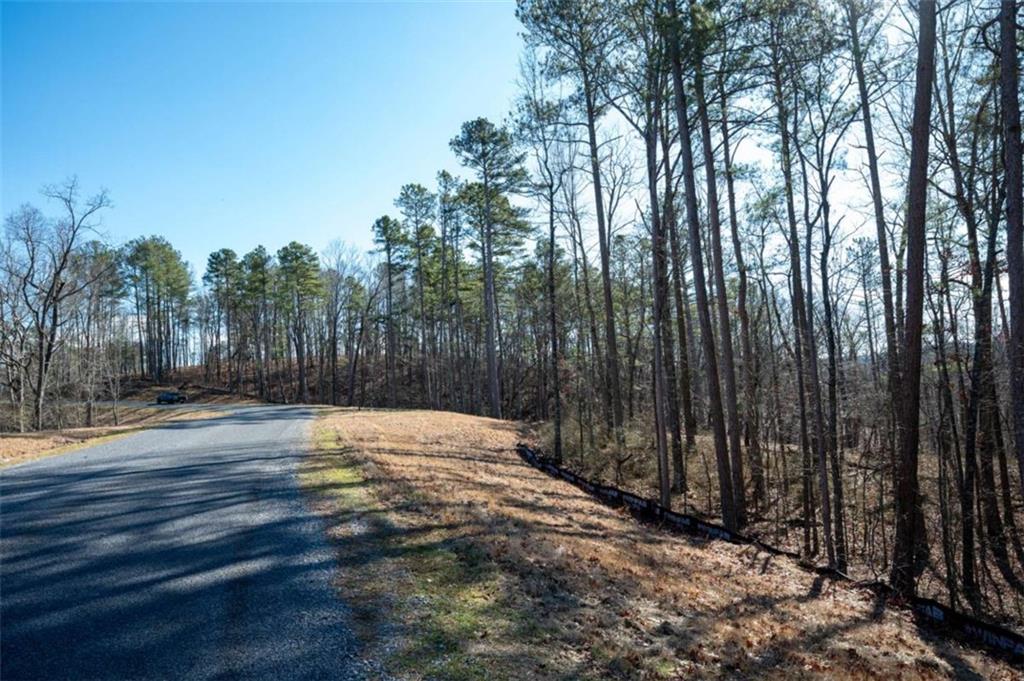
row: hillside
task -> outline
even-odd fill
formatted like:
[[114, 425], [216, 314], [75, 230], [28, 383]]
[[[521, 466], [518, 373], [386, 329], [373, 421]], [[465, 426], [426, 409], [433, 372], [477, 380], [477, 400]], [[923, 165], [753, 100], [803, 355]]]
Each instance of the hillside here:
[[[82, 447], [133, 433], [145, 428], [167, 423], [221, 417], [231, 414], [230, 406], [256, 402], [238, 399], [196, 386], [186, 389], [183, 385], [171, 384], [159, 385], [144, 381], [131, 381], [118, 402], [103, 400], [94, 402], [91, 423], [87, 416], [87, 404], [83, 402], [72, 402], [60, 405], [52, 411], [59, 411], [61, 426], [55, 429], [29, 432], [2, 432], [5, 426], [9, 428], [19, 421], [8, 405], [0, 406], [0, 468], [45, 456], [67, 453]], [[189, 397], [189, 403], [176, 405], [157, 405], [156, 398], [160, 392], [185, 389]]]
[[309, 460], [304, 478], [319, 511], [327, 517], [342, 567], [341, 583], [372, 646], [365, 654], [384, 660], [385, 669], [404, 678], [686, 678], [1013, 679], [1022, 675], [1007, 664], [917, 629], [907, 613], [885, 607], [870, 594], [802, 571], [793, 562], [746, 547], [669, 535], [638, 524], [623, 513], [598, 505], [581, 491], [525, 465], [512, 448], [523, 434], [511, 423], [453, 413], [406, 411], [323, 409], [318, 430], [319, 450]]

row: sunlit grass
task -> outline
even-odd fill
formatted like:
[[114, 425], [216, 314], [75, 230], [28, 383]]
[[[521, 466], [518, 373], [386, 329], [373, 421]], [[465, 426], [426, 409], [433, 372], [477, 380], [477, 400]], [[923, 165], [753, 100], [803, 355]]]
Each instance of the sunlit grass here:
[[346, 448], [334, 428], [320, 424], [314, 431], [315, 452], [301, 473], [301, 481], [322, 513], [327, 514], [339, 557], [343, 598], [353, 611], [358, 632], [375, 650], [382, 651], [385, 670], [402, 678], [464, 681], [520, 679], [514, 664], [500, 668], [488, 663], [492, 643], [505, 646], [514, 635], [530, 631], [522, 625], [523, 614], [508, 602], [505, 580], [484, 554], [439, 528], [420, 531], [408, 527], [397, 508], [424, 500], [415, 490], [407, 489], [398, 497], [393, 486], [385, 487], [353, 450]]

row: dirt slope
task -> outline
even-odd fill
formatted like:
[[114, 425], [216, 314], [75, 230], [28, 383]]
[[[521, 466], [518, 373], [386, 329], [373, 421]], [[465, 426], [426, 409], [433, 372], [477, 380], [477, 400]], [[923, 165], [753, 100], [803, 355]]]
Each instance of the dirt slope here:
[[[431, 678], [668, 678], [1021, 679], [1024, 675], [1004, 663], [919, 631], [907, 615], [881, 606], [872, 595], [804, 572], [788, 561], [749, 548], [668, 535], [640, 525], [621, 512], [601, 506], [576, 489], [523, 464], [512, 448], [521, 434], [512, 423], [452, 413], [326, 409], [321, 417], [321, 452], [310, 462], [321, 511], [332, 516], [331, 531], [339, 540], [343, 588], [366, 595], [365, 620], [380, 635], [375, 653], [389, 657], [401, 676]], [[459, 570], [446, 569], [440, 579], [422, 570], [417, 557], [442, 549]], [[415, 639], [438, 610], [449, 613], [439, 621], [437, 650]], [[345, 568], [359, 550], [360, 568]], [[390, 600], [385, 608], [372, 603], [382, 596]]]

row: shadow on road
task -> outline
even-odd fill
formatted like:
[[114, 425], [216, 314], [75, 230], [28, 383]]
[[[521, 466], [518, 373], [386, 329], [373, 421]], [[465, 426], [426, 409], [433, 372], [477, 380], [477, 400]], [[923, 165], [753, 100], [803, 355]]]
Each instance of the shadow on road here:
[[249, 409], [215, 419], [169, 423], [132, 437], [61, 458], [8, 470], [0, 480], [0, 556], [2, 560], [2, 678], [7, 679], [114, 678], [267, 678], [350, 677], [357, 646], [347, 626], [347, 611], [334, 597], [330, 583], [334, 559], [323, 541], [321, 528], [300, 500], [293, 471], [298, 452], [304, 444], [309, 411], [274, 407]]

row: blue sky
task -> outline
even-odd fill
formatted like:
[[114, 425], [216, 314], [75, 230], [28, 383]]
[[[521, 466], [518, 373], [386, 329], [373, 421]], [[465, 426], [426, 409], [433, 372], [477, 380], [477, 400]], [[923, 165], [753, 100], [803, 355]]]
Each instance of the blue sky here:
[[459, 169], [447, 145], [463, 121], [481, 115], [497, 120], [505, 116], [515, 92], [520, 45], [513, 1], [492, 3], [164, 4], [3, 4], [2, 11], [2, 208], [4, 216], [23, 202], [41, 203], [40, 186], [76, 174], [86, 190], [108, 187], [115, 207], [105, 215], [103, 229], [117, 243], [145, 233], [165, 235], [195, 266], [199, 277], [208, 252], [229, 246], [241, 254], [260, 243], [273, 250], [295, 238], [319, 250], [336, 237], [362, 248], [371, 248], [370, 225], [377, 216], [394, 210], [392, 203], [402, 183], [419, 182], [430, 187], [439, 168]]

